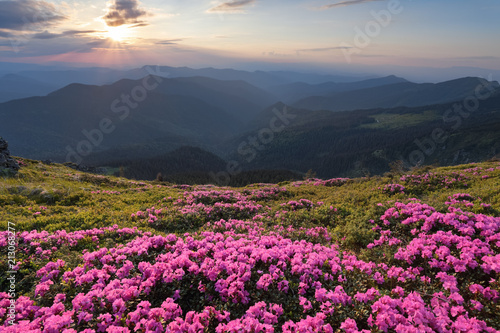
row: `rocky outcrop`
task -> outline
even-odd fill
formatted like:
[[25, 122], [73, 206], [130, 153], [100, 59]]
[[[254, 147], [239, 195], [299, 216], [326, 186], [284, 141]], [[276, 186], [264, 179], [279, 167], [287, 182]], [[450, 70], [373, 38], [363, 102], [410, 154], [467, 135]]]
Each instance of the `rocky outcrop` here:
[[0, 176], [8, 176], [16, 174], [20, 167], [17, 161], [13, 158], [12, 158], [8, 149], [8, 143], [1, 136], [0, 139]]
[[[64, 165], [78, 171], [82, 171], [87, 173], [100, 174], [107, 174], [107, 169], [102, 167], [97, 167], [81, 165], [76, 164], [72, 162], [67, 162], [62, 164]], [[41, 163], [47, 164], [47, 160]]]

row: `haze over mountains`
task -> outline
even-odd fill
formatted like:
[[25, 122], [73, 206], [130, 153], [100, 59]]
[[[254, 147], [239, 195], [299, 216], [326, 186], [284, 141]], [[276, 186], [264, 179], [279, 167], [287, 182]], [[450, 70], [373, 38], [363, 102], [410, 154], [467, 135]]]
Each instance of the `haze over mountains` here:
[[[399, 106], [420, 106], [425, 105], [440, 104], [459, 100], [474, 94], [475, 88], [480, 84], [488, 85], [488, 80], [469, 77], [435, 84], [430, 83], [420, 84], [409, 82], [402, 82], [391, 84], [374, 86], [362, 89], [343, 91], [331, 91], [322, 96], [315, 96], [307, 97], [292, 104], [297, 107], [315, 110], [323, 110], [340, 111], [357, 109], [380, 108], [391, 108]], [[498, 90], [498, 83], [493, 83], [492, 87]]]
[[151, 65], [129, 70], [121, 70], [106, 68], [91, 68], [77, 69], [73, 68], [63, 69], [54, 69], [42, 67], [33, 67], [26, 70], [18, 70], [14, 73], [10, 72], [0, 71], [0, 91], [6, 92], [0, 96], [0, 102], [18, 98], [34, 96], [42, 96], [72, 83], [79, 83], [93, 85], [101, 85], [110, 84], [121, 79], [140, 79], [147, 75], [156, 75], [169, 78], [192, 77], [204, 77], [222, 80], [237, 80], [245, 81], [258, 87], [267, 88], [272, 86], [288, 84], [296, 82], [302, 82], [310, 84], [317, 84], [327, 82], [351, 82], [374, 77], [367, 77], [336, 75], [310, 74], [288, 71], [255, 71], [251, 72], [242, 70], [209, 68], [195, 69], [184, 67], [156, 66]]
[[[500, 84], [479, 78], [469, 77], [438, 83], [414, 83], [396, 76], [362, 78], [288, 72], [249, 72], [229, 69], [221, 70], [146, 66], [140, 69], [126, 70], [102, 69], [43, 71], [30, 70], [0, 77], [0, 135], [8, 140], [13, 154], [25, 157], [100, 166], [125, 167], [130, 177], [152, 179], [159, 172], [169, 175], [187, 172], [198, 173], [196, 181], [209, 181], [208, 175], [226, 174], [229, 163], [239, 172], [254, 170], [281, 170], [299, 174], [311, 169], [323, 177], [346, 176], [387, 171], [391, 162], [402, 159], [407, 162], [452, 164], [489, 158], [500, 153]], [[438, 128], [446, 132], [446, 140], [433, 140], [433, 132]], [[199, 162], [184, 164], [182, 160]]]

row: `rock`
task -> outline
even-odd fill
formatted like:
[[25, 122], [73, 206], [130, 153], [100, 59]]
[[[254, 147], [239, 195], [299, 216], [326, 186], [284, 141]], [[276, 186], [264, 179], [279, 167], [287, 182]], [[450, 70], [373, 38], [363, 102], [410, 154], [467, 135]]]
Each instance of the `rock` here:
[[8, 149], [8, 143], [0, 136], [0, 176], [8, 176], [15, 175], [20, 168], [18, 162], [13, 158], [12, 158]]
[[76, 164], [72, 162], [67, 162], [62, 165], [64, 165], [78, 171], [82, 171], [87, 173], [100, 174], [104, 174], [108, 173], [106, 168], [89, 166], [88, 166]]

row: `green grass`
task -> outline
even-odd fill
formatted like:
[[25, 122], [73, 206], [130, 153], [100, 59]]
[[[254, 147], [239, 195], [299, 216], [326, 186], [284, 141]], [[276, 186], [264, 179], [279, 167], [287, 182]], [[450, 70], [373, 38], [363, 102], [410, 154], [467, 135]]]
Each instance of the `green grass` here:
[[[183, 196], [184, 190], [173, 188], [171, 184], [155, 182], [140, 182], [112, 176], [102, 176], [82, 173], [58, 164], [46, 165], [37, 161], [23, 160], [26, 164], [14, 178], [0, 178], [0, 228], [5, 231], [8, 221], [16, 223], [17, 231], [45, 230], [52, 231], [63, 229], [71, 231], [116, 225], [120, 227], [131, 227], [136, 226], [143, 230], [161, 233], [162, 230], [154, 229], [147, 222], [138, 222], [131, 218], [131, 214], [155, 206], [161, 198], [170, 197], [174, 198], [166, 206], [173, 207], [172, 201]], [[396, 200], [403, 201], [415, 197], [433, 206], [445, 209], [444, 203], [451, 194], [465, 192], [482, 199], [482, 202], [492, 205], [488, 212], [489, 215], [498, 215], [500, 211], [500, 170], [490, 171], [491, 177], [485, 180], [479, 175], [467, 174], [470, 178], [467, 188], [439, 188], [428, 190], [416, 189], [407, 193], [391, 194], [384, 193], [381, 189], [385, 184], [400, 183], [399, 175], [354, 179], [341, 187], [330, 187], [307, 185], [296, 187], [289, 183], [281, 184], [287, 187], [289, 194], [279, 199], [258, 203], [269, 206], [274, 211], [280, 210], [280, 204], [291, 200], [308, 199], [315, 202], [322, 201], [327, 206], [333, 205], [344, 212], [335, 219], [335, 224], [330, 222], [325, 225], [323, 213], [317, 209], [311, 212], [297, 212], [285, 223], [308, 226], [326, 226], [336, 238], [352, 249], [358, 249], [367, 244], [373, 237], [369, 220], [378, 218], [385, 209], [376, 204], [385, 204]], [[488, 162], [480, 164], [465, 165], [415, 171], [421, 173], [430, 171], [444, 175], [474, 167], [495, 168], [499, 166], [499, 162]], [[179, 216], [172, 216], [171, 221], [167, 219], [164, 224], [172, 223], [172, 227], [164, 230], [183, 232], [187, 230], [175, 230], [179, 222]], [[115, 191], [121, 194], [96, 194], [95, 191]], [[236, 191], [242, 191], [246, 188], [235, 188]]]
[[363, 125], [361, 127], [365, 128], [382, 129], [394, 129], [414, 126], [426, 122], [436, 120], [440, 118], [436, 111], [428, 110], [421, 113], [396, 114], [392, 113], [383, 113], [371, 116], [369, 116], [377, 122]]
[[[155, 182], [140, 182], [112, 176], [99, 176], [76, 171], [58, 164], [46, 165], [40, 162], [20, 159], [26, 164], [14, 178], [0, 178], [0, 231], [5, 231], [9, 222], [14, 222], [16, 232], [36, 230], [52, 232], [58, 230], [75, 231], [116, 225], [120, 228], [133, 227], [156, 234], [175, 233], [179, 235], [189, 232], [196, 237], [201, 237], [197, 231], [208, 230], [205, 223], [218, 221], [203, 214], [182, 215], [174, 204], [176, 200], [184, 197], [185, 190], [175, 188], [172, 184]], [[379, 236], [372, 230], [373, 225], [369, 220], [376, 220], [396, 201], [404, 202], [416, 198], [444, 213], [448, 208], [445, 203], [454, 193], [468, 193], [474, 197], [473, 213], [484, 213], [491, 216], [500, 216], [500, 168], [498, 161], [476, 164], [437, 168], [426, 167], [412, 172], [417, 175], [432, 172], [437, 180], [460, 172], [469, 177], [466, 188], [459, 182], [449, 189], [435, 184], [430, 187], [406, 184], [399, 179], [401, 175], [392, 174], [382, 177], [361, 178], [353, 179], [340, 186], [331, 187], [308, 185], [296, 186], [290, 182], [279, 183], [288, 190], [278, 195], [256, 202], [265, 207], [262, 211], [269, 213], [262, 220], [266, 232], [273, 231], [276, 224], [280, 224], [284, 227], [293, 226], [296, 232], [287, 236], [294, 240], [308, 240], [307, 236], [297, 231], [300, 227], [326, 227], [333, 241], [339, 244], [341, 249], [353, 251], [362, 259], [378, 261], [381, 254], [380, 250], [367, 249], [367, 245]], [[52, 245], [53, 252], [49, 258], [34, 258], [20, 252], [18, 259], [23, 265], [19, 275], [19, 294], [33, 297], [37, 281], [36, 272], [50, 261], [62, 258], [74, 268], [81, 263], [81, 255], [83, 250], [94, 251], [101, 247], [112, 248], [128, 242], [133, 236], [121, 238], [109, 231], [98, 243], [89, 238], [84, 239], [75, 247]], [[151, 224], [144, 219], [132, 218], [132, 214], [153, 207], [163, 207], [167, 212], [157, 223]], [[280, 217], [274, 218], [276, 213], [284, 210], [281, 204], [308, 198], [314, 203], [323, 202], [321, 206], [282, 213]], [[396, 183], [407, 185], [404, 193], [391, 194], [383, 189], [385, 185]], [[225, 188], [224, 190], [243, 191], [260, 187], [251, 185], [244, 188]], [[332, 245], [328, 239], [317, 237], [314, 241]], [[0, 267], [8, 267], [4, 256], [0, 261]], [[3, 289], [7, 284], [6, 279], [0, 279], [0, 285]], [[492, 207], [483, 207], [478, 203], [489, 203]], [[467, 169], [481, 168], [476, 175], [474, 170]], [[487, 173], [489, 177], [483, 179], [482, 173]], [[191, 189], [200, 189], [204, 187], [196, 186]], [[335, 207], [336, 211], [331, 211], [330, 206]], [[31, 248], [30, 256], [35, 248]]]

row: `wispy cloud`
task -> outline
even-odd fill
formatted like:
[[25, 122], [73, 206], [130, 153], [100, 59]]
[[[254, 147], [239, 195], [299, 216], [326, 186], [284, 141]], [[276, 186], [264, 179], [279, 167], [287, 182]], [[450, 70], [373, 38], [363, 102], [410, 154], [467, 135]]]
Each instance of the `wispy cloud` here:
[[0, 37], [3, 38], [8, 38], [12, 36], [12, 34], [10, 32], [6, 31], [0, 30]]
[[[116, 47], [117, 44], [111, 40], [91, 38], [92, 37], [83, 35], [79, 38], [74, 38], [70, 34], [66, 37], [46, 39], [32, 38], [29, 43], [22, 45], [22, 51], [21, 55], [24, 57], [37, 57], [52, 56], [68, 54], [68, 55], [78, 53], [89, 53], [98, 48], [107, 48]], [[0, 52], [0, 57], [12, 53], [12, 48], [9, 50], [5, 50], [5, 52]], [[46, 46], [50, 43], [50, 47]]]
[[112, 45], [110, 44], [114, 44], [112, 40], [108, 38], [106, 39], [98, 39], [91, 42], [85, 44], [91, 48], [93, 48], [106, 47]]
[[143, 27], [150, 25], [148, 23], [142, 22], [143, 23], [138, 23], [131, 26], [128, 28], [132, 28]]
[[469, 57], [454, 57], [451, 59], [462, 60], [500, 60], [500, 57], [496, 56], [471, 56]]
[[334, 50], [339, 50], [348, 49], [352, 47], [335, 46], [337, 47], [314, 48], [307, 49], [303, 49], [295, 50], [298, 52], [326, 52]]
[[184, 40], [182, 39], [173, 39], [169, 40], [162, 40], [155, 43], [155, 44], [160, 45], [177, 45], [179, 41], [180, 42]]
[[263, 57], [264, 56], [273, 57], [292, 57], [295, 55], [293, 54], [280, 53], [273, 51], [269, 51], [271, 52], [262, 52]]
[[107, 25], [113, 27], [120, 26], [126, 24], [144, 24], [144, 22], [140, 19], [149, 15], [149, 14], [146, 10], [139, 8], [140, 4], [138, 0], [113, 0], [108, 3], [107, 13], [101, 17]]
[[213, 13], [239, 13], [243, 12], [243, 8], [250, 5], [255, 3], [257, 1], [255, 0], [237, 0], [235, 1], [225, 2], [210, 9], [206, 12]]
[[40, 33], [38, 33], [32, 36], [32, 38], [37, 39], [51, 39], [70, 36], [81, 35], [91, 34], [96, 33], [101, 31], [93, 30], [71, 30], [65, 31], [61, 33], [51, 33], [46, 30]]
[[370, 2], [379, 1], [386, 1], [384, 0], [347, 0], [349, 1], [344, 1], [332, 4], [325, 5], [320, 7], [319, 9], [322, 10], [330, 9], [332, 8], [343, 7], [352, 5], [356, 5]]
[[55, 24], [61, 21], [67, 20], [67, 17], [59, 12], [54, 5], [45, 1], [23, 0], [17, 0], [13, 1], [0, 1], [0, 29], [5, 29], [15, 31], [37, 31], [42, 25], [47, 26]]

